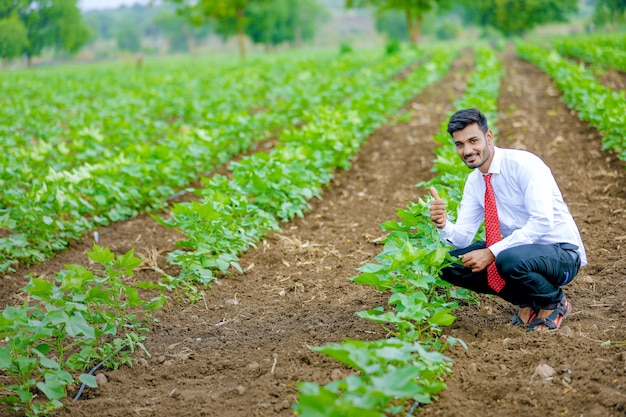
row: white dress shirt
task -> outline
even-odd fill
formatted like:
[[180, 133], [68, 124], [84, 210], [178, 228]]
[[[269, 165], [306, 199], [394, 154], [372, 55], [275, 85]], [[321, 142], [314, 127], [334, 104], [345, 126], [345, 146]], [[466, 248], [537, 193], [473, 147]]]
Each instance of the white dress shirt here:
[[[505, 249], [526, 244], [542, 244], [567, 243], [577, 245], [582, 267], [587, 264], [586, 254], [579, 231], [568, 209], [549, 167], [538, 156], [526, 151], [494, 147], [494, 154], [489, 171], [496, 201], [501, 233], [504, 239], [488, 247], [495, 256]], [[471, 244], [484, 219], [484, 204], [485, 182], [482, 174], [478, 168], [468, 175], [460, 205], [456, 224], [448, 221], [439, 232], [442, 239], [457, 248], [464, 248]]]

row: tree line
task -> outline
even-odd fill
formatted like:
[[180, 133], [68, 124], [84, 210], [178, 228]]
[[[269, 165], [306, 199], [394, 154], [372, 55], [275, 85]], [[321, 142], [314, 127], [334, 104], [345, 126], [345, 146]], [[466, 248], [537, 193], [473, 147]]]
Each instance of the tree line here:
[[89, 37], [90, 30], [83, 21], [80, 9], [76, 6], [78, 0], [0, 0], [0, 56], [4, 60], [25, 56], [30, 64], [33, 57], [40, 55], [45, 48], [52, 48], [76, 53], [85, 43]]
[[[246, 56], [245, 39], [269, 47], [285, 44], [296, 46], [311, 41], [322, 21], [327, 20], [330, 12], [325, 5], [331, 0], [224, 0], [162, 0], [165, 4], [171, 6], [168, 13], [162, 13], [154, 17], [154, 23], [173, 42], [186, 44], [188, 49], [192, 48], [194, 38], [205, 36], [209, 31], [226, 39], [237, 37], [241, 56]], [[425, 16], [435, 13], [442, 16], [454, 12], [461, 19], [452, 30], [458, 31], [470, 24], [495, 30], [505, 36], [521, 36], [536, 27], [548, 23], [566, 21], [577, 12], [580, 0], [336, 0], [348, 8], [369, 8], [373, 10], [377, 29], [391, 39], [406, 39], [415, 44], [419, 42]], [[46, 49], [75, 54], [88, 42], [97, 29], [92, 26], [107, 24], [95, 19], [86, 19], [78, 6], [78, 0], [0, 0], [0, 57], [5, 61], [25, 56], [29, 64]], [[586, 0], [594, 9], [593, 21], [597, 24], [623, 22], [626, 14], [626, 0]], [[133, 22], [128, 22], [126, 32], [117, 32], [118, 44], [128, 50], [138, 49], [138, 41], [132, 35]]]

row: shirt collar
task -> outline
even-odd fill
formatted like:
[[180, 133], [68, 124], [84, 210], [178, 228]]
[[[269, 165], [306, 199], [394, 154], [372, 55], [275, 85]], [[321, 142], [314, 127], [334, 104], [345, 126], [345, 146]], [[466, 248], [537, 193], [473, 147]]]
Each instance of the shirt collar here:
[[503, 156], [500, 148], [494, 146], [494, 156], [489, 167], [488, 173], [494, 173], [498, 174], [501, 172], [502, 156]]

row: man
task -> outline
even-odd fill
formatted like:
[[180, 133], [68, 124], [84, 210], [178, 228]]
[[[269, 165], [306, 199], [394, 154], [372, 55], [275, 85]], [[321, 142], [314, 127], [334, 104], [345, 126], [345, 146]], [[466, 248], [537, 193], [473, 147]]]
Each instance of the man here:
[[[515, 325], [527, 325], [529, 330], [557, 330], [571, 307], [561, 288], [575, 277], [580, 267], [587, 263], [585, 250], [579, 232], [548, 166], [538, 156], [526, 151], [494, 147], [494, 137], [483, 114], [476, 108], [460, 110], [450, 118], [447, 130], [452, 137], [458, 153], [467, 166], [474, 169], [467, 178], [456, 223], [448, 222], [445, 204], [433, 187], [429, 190], [434, 199], [430, 205], [430, 215], [443, 240], [456, 248], [449, 253], [461, 259], [462, 264], [453, 264], [442, 271], [441, 277], [452, 284], [482, 293], [495, 294], [520, 307], [511, 323]], [[472, 243], [483, 220], [485, 220], [486, 241]]]

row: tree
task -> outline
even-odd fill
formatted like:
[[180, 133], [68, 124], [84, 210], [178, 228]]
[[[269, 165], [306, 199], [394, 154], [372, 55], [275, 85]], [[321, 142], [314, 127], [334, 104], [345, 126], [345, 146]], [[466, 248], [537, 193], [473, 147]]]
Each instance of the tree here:
[[133, 26], [127, 26], [120, 29], [116, 34], [116, 39], [117, 45], [120, 50], [127, 51], [135, 53], [140, 51], [141, 47], [141, 40], [140, 36], [138, 32]]
[[325, 10], [314, 0], [301, 0], [296, 2], [289, 0], [269, 0], [264, 2], [251, 5], [244, 16], [247, 23], [245, 32], [253, 42], [273, 46], [287, 42], [294, 45], [313, 39], [317, 23], [324, 14]]
[[116, 19], [110, 12], [105, 10], [106, 11], [86, 12], [84, 17], [86, 24], [93, 30], [94, 34], [89, 41], [94, 41], [97, 39], [114, 39], [116, 32]]
[[43, 15], [48, 22], [56, 22], [48, 26], [51, 34], [50, 45], [57, 49], [73, 53], [78, 52], [89, 39], [90, 35], [90, 31], [85, 22], [83, 21], [81, 12], [77, 5], [77, 0], [56, 0], [51, 3], [47, 15]]
[[195, 45], [195, 40], [205, 37], [211, 32], [211, 28], [208, 24], [198, 25], [192, 25], [187, 18], [175, 10], [171, 10], [169, 8], [161, 10], [151, 21], [161, 34], [167, 38], [168, 42], [168, 47], [170, 52], [189, 52], [194, 53]]
[[578, 0], [463, 0], [459, 2], [466, 8], [466, 18], [483, 27], [489, 26], [495, 28], [506, 36], [521, 36], [536, 27], [547, 23], [567, 21], [568, 16], [576, 12], [578, 7]]
[[245, 57], [245, 29], [247, 22], [245, 18], [245, 13], [253, 6], [264, 2], [267, 0], [167, 0], [173, 3], [177, 4], [182, 13], [191, 21], [197, 24], [204, 23], [211, 19], [216, 20], [215, 30], [225, 38], [227, 38], [235, 34], [238, 38], [239, 49], [242, 57]]
[[595, 23], [601, 24], [610, 23], [615, 29], [619, 20], [624, 18], [626, 11], [626, 0], [598, 0], [595, 6], [593, 19]]
[[185, 51], [193, 52], [193, 44], [186, 28], [186, 23], [181, 17], [174, 13], [163, 11], [154, 18], [153, 22], [168, 40], [168, 48], [170, 52]]
[[295, 2], [291, 2], [292, 7], [291, 8], [290, 18], [295, 32], [295, 44], [299, 44], [302, 42], [308, 42], [314, 39], [317, 27], [320, 21], [329, 17], [330, 15], [328, 9], [318, 3], [317, 0], [303, 0]]
[[267, 46], [274, 46], [286, 41], [294, 41], [294, 31], [289, 26], [289, 0], [269, 0], [269, 2], [253, 4], [247, 10], [244, 17], [247, 23], [245, 28], [245, 32], [254, 43], [263, 44]]
[[403, 13], [397, 10], [390, 10], [382, 13], [376, 13], [375, 18], [375, 26], [378, 32], [384, 34], [391, 41], [397, 41], [397, 42], [410, 40], [406, 19]]
[[4, 19], [14, 15], [18, 16], [27, 32], [28, 43], [22, 45], [23, 51], [26, 55], [30, 66], [32, 61], [32, 57], [40, 55], [44, 48], [48, 47], [72, 53], [77, 52], [89, 39], [90, 31], [83, 21], [81, 13], [77, 5], [77, 0], [14, 0], [10, 1], [3, 1], [0, 5], [0, 19]]
[[23, 23], [16, 14], [11, 15], [11, 16], [0, 19], [0, 56], [5, 63], [16, 57], [21, 56], [23, 52], [28, 46], [28, 36], [27, 29]]
[[424, 15], [428, 12], [436, 8], [443, 9], [447, 9], [451, 3], [447, 0], [346, 0], [347, 7], [361, 7], [372, 6], [376, 8], [377, 14], [381, 14], [389, 10], [398, 10], [404, 13], [407, 27], [411, 41], [415, 45], [418, 43], [422, 28]]

